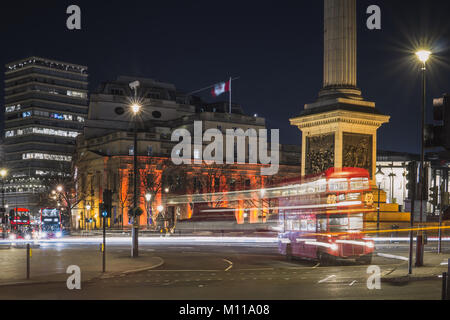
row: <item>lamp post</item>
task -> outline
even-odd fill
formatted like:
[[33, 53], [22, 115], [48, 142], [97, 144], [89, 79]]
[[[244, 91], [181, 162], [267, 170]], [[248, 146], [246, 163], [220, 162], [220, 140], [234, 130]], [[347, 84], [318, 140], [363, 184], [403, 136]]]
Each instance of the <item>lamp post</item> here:
[[[377, 236], [379, 236], [380, 226], [380, 206], [381, 188], [381, 181], [378, 181], [377, 183], [378, 187], [377, 212]], [[381, 179], [384, 174], [381, 169], [381, 167], [378, 167], [378, 170], [375, 175], [376, 175], [376, 178]]]
[[[423, 209], [424, 187], [425, 183], [424, 178], [425, 148], [425, 125], [426, 115], [425, 111], [426, 107], [426, 64], [430, 57], [432, 53], [427, 50], [421, 50], [415, 53], [418, 59], [422, 64], [422, 104], [421, 108], [422, 114], [422, 121], [421, 132], [422, 136], [421, 147], [421, 155], [419, 184], [420, 206], [420, 216], [419, 220], [420, 224], [420, 227], [422, 227], [423, 219]], [[417, 236], [416, 257], [416, 266], [423, 266], [423, 255], [424, 251], [423, 244], [423, 232], [419, 231]]]
[[133, 214], [132, 218], [133, 222], [132, 229], [132, 249], [131, 256], [134, 258], [138, 257], [138, 243], [139, 223], [138, 218], [136, 214], [138, 206], [137, 183], [138, 168], [137, 167], [137, 154], [138, 150], [137, 137], [137, 117], [142, 107], [141, 105], [137, 103], [137, 89], [140, 85], [139, 81], [136, 81], [129, 84], [130, 88], [134, 91], [134, 100], [131, 106], [131, 110], [134, 116], [134, 138], [133, 161], [134, 178], [133, 199]]
[[3, 213], [3, 219], [4, 224], [2, 230], [2, 238], [5, 239], [6, 237], [7, 220], [6, 219], [6, 211], [4, 195], [5, 192], [4, 187], [4, 180], [7, 175], [7, 170], [5, 169], [1, 169], [0, 171], [0, 175], [2, 183], [2, 187], [1, 191], [2, 195], [2, 206], [1, 206]]
[[148, 192], [145, 196], [146, 201], [147, 205], [147, 228], [149, 228], [151, 216], [151, 201], [152, 195], [149, 193]]
[[87, 215], [85, 217], [85, 228], [87, 231], [87, 220], [90, 216], [91, 205], [89, 203], [86, 205]]

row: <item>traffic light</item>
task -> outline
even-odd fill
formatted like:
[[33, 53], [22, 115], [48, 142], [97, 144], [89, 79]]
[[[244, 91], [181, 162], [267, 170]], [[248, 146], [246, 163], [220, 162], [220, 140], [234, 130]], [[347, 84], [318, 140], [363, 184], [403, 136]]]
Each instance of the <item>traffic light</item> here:
[[431, 193], [430, 196], [430, 202], [435, 206], [437, 206], [439, 201], [438, 202], [439, 196], [439, 187], [437, 186], [430, 188]]
[[106, 207], [104, 203], [100, 203], [99, 206], [100, 215], [103, 217], [107, 217], [108, 215], [108, 213]]
[[425, 134], [425, 148], [443, 147], [450, 150], [450, 97], [448, 94], [444, 94], [443, 97], [439, 98], [433, 100], [433, 118], [435, 122], [439, 122], [439, 125], [426, 125], [424, 134]]
[[408, 170], [406, 177], [407, 181], [406, 188], [408, 191], [408, 198], [412, 200], [414, 198], [415, 200], [416, 196], [417, 175], [417, 161], [413, 161], [408, 163], [407, 168], [407, 172]]
[[133, 208], [129, 209], [128, 213], [129, 215], [129, 217], [136, 216], [141, 216], [144, 212], [141, 208], [137, 207], [139, 208]]
[[111, 217], [112, 209], [112, 191], [108, 189], [107, 189], [103, 191], [103, 201], [104, 209], [106, 212], [106, 217], [110, 218]]

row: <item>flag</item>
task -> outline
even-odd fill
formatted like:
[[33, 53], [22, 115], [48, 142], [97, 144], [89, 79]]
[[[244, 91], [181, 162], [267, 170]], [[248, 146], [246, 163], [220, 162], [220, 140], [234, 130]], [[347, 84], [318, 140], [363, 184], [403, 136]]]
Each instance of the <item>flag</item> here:
[[230, 90], [230, 81], [228, 81], [226, 82], [220, 83], [215, 85], [212, 90], [212, 96], [215, 97], [219, 96], [226, 92], [229, 92]]

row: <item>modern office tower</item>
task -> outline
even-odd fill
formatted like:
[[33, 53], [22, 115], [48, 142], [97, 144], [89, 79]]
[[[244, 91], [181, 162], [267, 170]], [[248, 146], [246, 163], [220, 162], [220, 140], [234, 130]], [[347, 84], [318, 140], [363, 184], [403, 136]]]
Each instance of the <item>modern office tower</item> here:
[[10, 208], [18, 207], [30, 209], [31, 213], [36, 215], [39, 210], [39, 198], [55, 177], [70, 174], [72, 157], [75, 150], [76, 137], [81, 133], [88, 113], [88, 80], [87, 67], [70, 63], [62, 62], [36, 57], [30, 57], [6, 65], [5, 78], [5, 133], [4, 138], [5, 160], [3, 166], [8, 169], [8, 181], [6, 187], [6, 200]]

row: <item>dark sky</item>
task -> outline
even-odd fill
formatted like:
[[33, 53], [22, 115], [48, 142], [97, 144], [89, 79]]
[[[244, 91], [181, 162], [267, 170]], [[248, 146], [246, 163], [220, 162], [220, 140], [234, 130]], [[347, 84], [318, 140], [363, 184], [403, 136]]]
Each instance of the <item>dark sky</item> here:
[[[95, 89], [101, 81], [113, 79], [118, 75], [135, 75], [173, 83], [180, 89], [189, 92], [224, 80], [231, 76], [241, 77], [233, 86], [233, 100], [241, 104], [248, 114], [256, 113], [266, 118], [269, 128], [280, 128], [282, 143], [300, 144], [300, 132], [289, 125], [289, 119], [303, 109], [304, 104], [314, 102], [322, 85], [323, 29], [323, 0], [271, 1], [260, 0], [196, 1], [154, 0], [140, 1], [46, 1], [35, 1], [2, 1], [0, 5], [1, 64], [34, 55], [86, 65], [89, 69], [91, 90]], [[379, 131], [379, 148], [386, 150], [419, 152], [420, 77], [419, 68], [412, 57], [415, 49], [422, 42], [430, 45], [436, 54], [430, 64], [428, 93], [430, 111], [432, 99], [450, 91], [450, 0], [413, 1], [409, 0], [358, 0], [358, 84], [367, 100], [376, 101], [378, 109], [392, 116], [391, 122]], [[82, 31], [69, 31], [66, 27], [66, 8], [72, 4], [80, 5], [82, 12]], [[382, 12], [382, 31], [369, 31], [366, 27], [366, 8], [373, 4], [380, 5]], [[4, 89], [2, 85], [1, 92], [2, 102]], [[0, 79], [3, 86], [3, 71]]]

